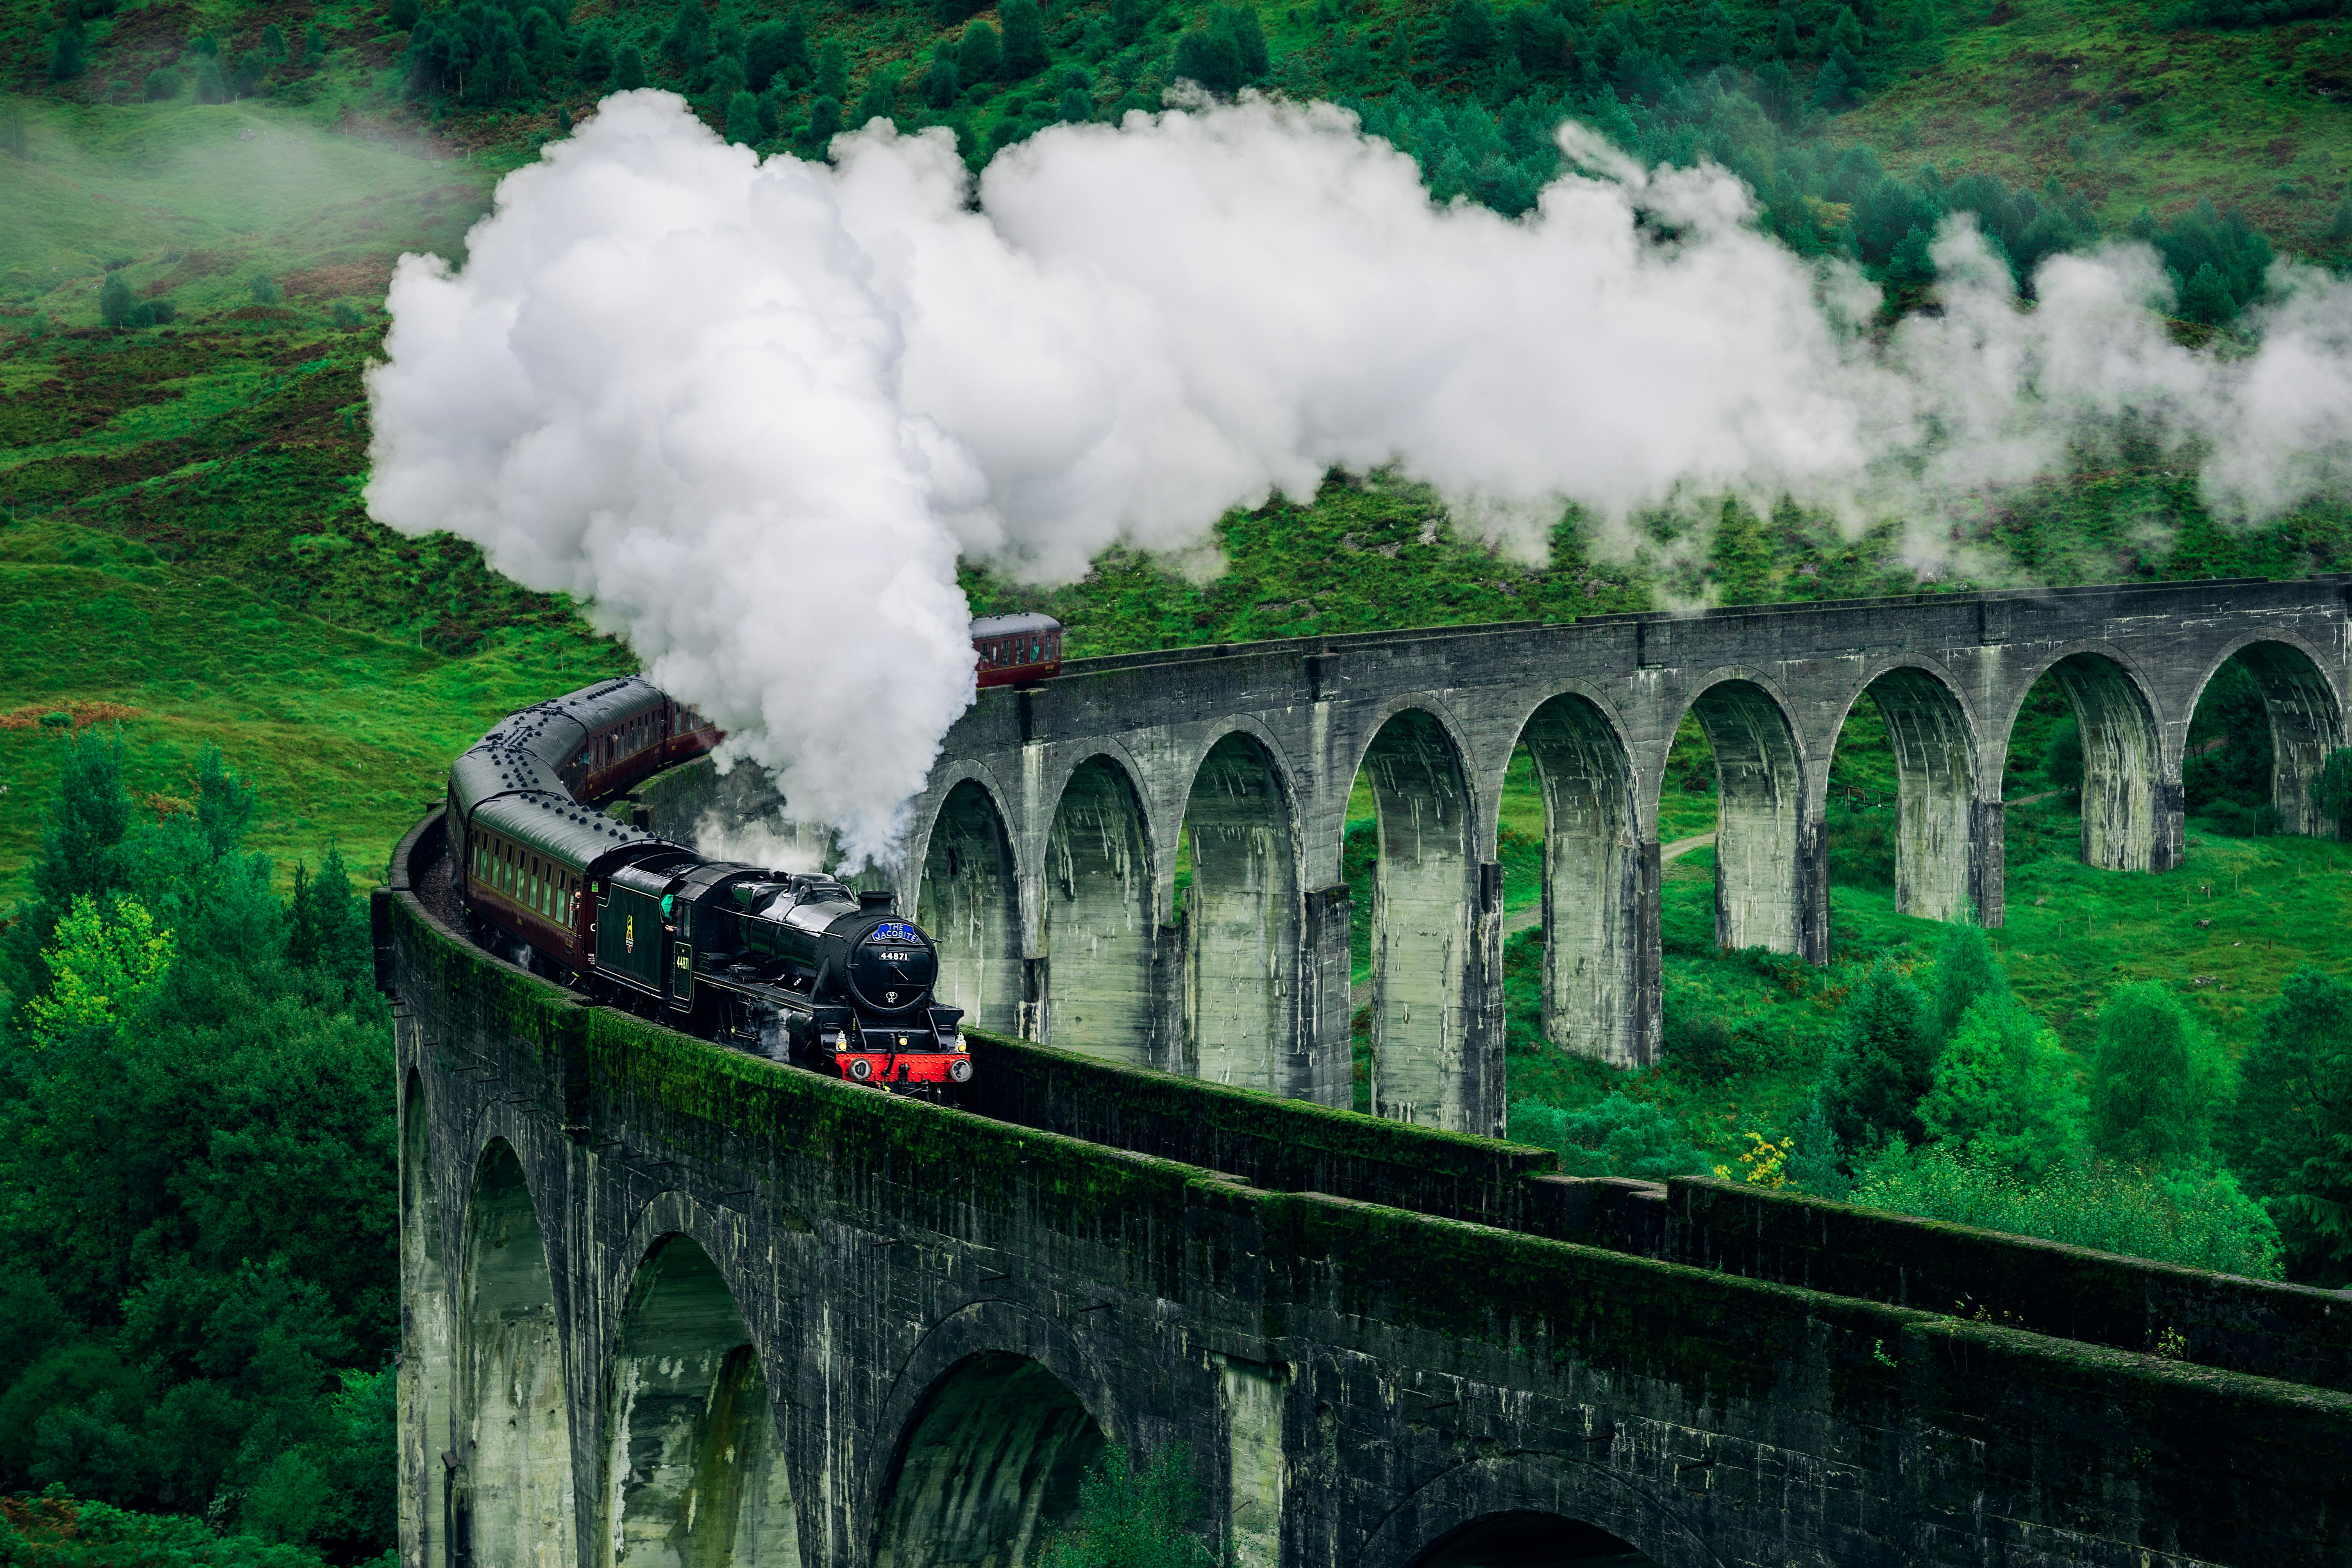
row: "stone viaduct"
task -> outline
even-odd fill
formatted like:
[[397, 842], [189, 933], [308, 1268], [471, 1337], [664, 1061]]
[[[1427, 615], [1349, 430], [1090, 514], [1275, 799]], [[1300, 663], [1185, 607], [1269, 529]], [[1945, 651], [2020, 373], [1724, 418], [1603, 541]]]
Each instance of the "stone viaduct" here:
[[[1884, 715], [1899, 762], [1898, 907], [1927, 917], [2002, 922], [2002, 770], [2020, 705], [2044, 675], [2063, 685], [2084, 736], [2084, 859], [2116, 871], [2165, 871], [2180, 860], [2184, 742], [2199, 694], [2225, 660], [2241, 659], [2263, 692], [2275, 739], [2275, 802], [2290, 831], [2334, 832], [2305, 798], [2312, 774], [2343, 738], [2351, 577], [2230, 580], [1822, 603], [1304, 639], [1076, 661], [1034, 689], [989, 689], [954, 729], [916, 807], [898, 891], [950, 955], [942, 991], [981, 1026], [1086, 1054], [1339, 1106], [1350, 1103], [1349, 900], [1341, 869], [1348, 797], [1360, 770], [1371, 783], [1381, 837], [1372, 944], [1372, 1103], [1376, 1114], [1453, 1131], [1500, 1133], [1504, 1118], [1498, 797], [1515, 747], [1529, 748], [1546, 798], [1544, 1029], [1559, 1047], [1629, 1066], [1656, 1058], [1661, 987], [1658, 802], [1668, 750], [1686, 713], [1703, 727], [1719, 767], [1717, 938], [1829, 960], [1830, 929], [1824, 820], [1831, 755], [1848, 714], [1866, 696]], [[650, 826], [690, 841], [712, 782], [702, 769], [646, 792]], [[1179, 844], [1191, 877], [1179, 916]]]
[[401, 1151], [400, 1509], [405, 1568], [1014, 1568], [1033, 1561], [1108, 1446], [1171, 1460], [1199, 1489], [1198, 1532], [1240, 1568], [1784, 1568], [1925, 1563], [2123, 1568], [2352, 1563], [2352, 1300], [1917, 1222], [1719, 1182], [1570, 1180], [1548, 1153], [1011, 1039], [975, 1036], [976, 1083], [954, 1109], [821, 1078], [599, 1008], [472, 945], [456, 931], [437, 815], [404, 842], [373, 907], [379, 983], [394, 995]]

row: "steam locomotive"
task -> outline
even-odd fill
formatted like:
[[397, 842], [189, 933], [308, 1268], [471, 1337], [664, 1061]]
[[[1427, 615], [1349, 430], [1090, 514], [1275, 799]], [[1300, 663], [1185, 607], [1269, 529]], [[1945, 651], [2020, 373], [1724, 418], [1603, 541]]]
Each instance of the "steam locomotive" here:
[[720, 734], [699, 715], [636, 677], [600, 684], [513, 713], [455, 762], [447, 784], [447, 824], [459, 896], [478, 940], [563, 983], [690, 1031], [863, 1084], [961, 1085], [971, 1078], [956, 1008], [936, 1005], [937, 951], [919, 927], [893, 913], [889, 891], [856, 890], [830, 876], [780, 873], [708, 858], [592, 808], [659, 770], [709, 751]]

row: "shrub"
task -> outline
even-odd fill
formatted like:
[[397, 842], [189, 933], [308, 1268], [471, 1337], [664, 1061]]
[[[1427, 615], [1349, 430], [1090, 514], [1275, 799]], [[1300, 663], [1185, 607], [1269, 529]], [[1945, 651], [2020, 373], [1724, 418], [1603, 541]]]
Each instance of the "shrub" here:
[[143, 97], [146, 101], [163, 101], [176, 99], [182, 89], [183, 79], [179, 71], [173, 67], [164, 67], [150, 72], [144, 82]]
[[1620, 1090], [1615, 1090], [1582, 1109], [1569, 1110], [1529, 1100], [1511, 1105], [1508, 1123], [1511, 1139], [1561, 1152], [1564, 1170], [1571, 1175], [1613, 1175], [1661, 1182], [1669, 1175], [1706, 1173], [1706, 1163], [1683, 1140], [1674, 1121], [1655, 1104], [1632, 1099]]
[[1188, 1452], [1180, 1445], [1160, 1448], [1142, 1466], [1132, 1465], [1123, 1446], [1110, 1445], [1081, 1484], [1076, 1516], [1050, 1531], [1036, 1560], [1039, 1568], [1215, 1568], [1221, 1557], [1198, 1533], [1204, 1508], [1191, 1474]]
[[2109, 1252], [2262, 1279], [2280, 1279], [2280, 1251], [2276, 1226], [2229, 1173], [2198, 1169], [2161, 1177], [2069, 1166], [2032, 1183], [1970, 1162], [1948, 1149], [1932, 1147], [1912, 1152], [1891, 1146], [1866, 1163], [1851, 1199], [1856, 1203], [1923, 1217], [2034, 1237]]

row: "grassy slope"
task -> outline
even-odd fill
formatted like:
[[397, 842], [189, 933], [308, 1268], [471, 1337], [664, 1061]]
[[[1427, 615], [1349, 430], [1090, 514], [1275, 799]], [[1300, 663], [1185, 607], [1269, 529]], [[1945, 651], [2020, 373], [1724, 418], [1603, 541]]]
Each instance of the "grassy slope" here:
[[[0, 157], [0, 575], [11, 626], [40, 626], [0, 657], [0, 712], [93, 700], [134, 704], [133, 736], [161, 742], [141, 787], [166, 796], [199, 744], [215, 741], [261, 776], [274, 814], [258, 840], [284, 856], [310, 854], [331, 834], [371, 864], [436, 788], [447, 752], [509, 705], [625, 663], [558, 602], [513, 589], [456, 541], [404, 542], [366, 521], [354, 500], [366, 441], [360, 370], [376, 333], [329, 330], [331, 304], [375, 308], [393, 256], [410, 247], [455, 255], [493, 179], [553, 131], [553, 106], [424, 114], [401, 103], [379, 6], [157, 3], [93, 25], [92, 71], [60, 89], [39, 84], [44, 9], [0, 4], [0, 70], [43, 95], [32, 100], [28, 161]], [[2339, 105], [2352, 51], [2341, 22], [2230, 35], [2152, 33], [2149, 6], [2023, 0], [1916, 51], [1882, 96], [1826, 127], [1831, 141], [1868, 141], [1898, 173], [1920, 164], [2083, 187], [2110, 224], [2208, 197], [2243, 209], [2282, 246], [2333, 260], [2324, 230], [2352, 162], [2352, 120]], [[1697, 546], [1669, 519], [1645, 524], [1633, 554], [1601, 552], [1572, 518], [1534, 564], [1456, 533], [1419, 486], [1378, 474], [1219, 524], [1225, 570], [1208, 578], [1116, 551], [1084, 583], [1045, 593], [966, 572], [977, 608], [1049, 607], [1071, 624], [1074, 652], [1501, 618], [1559, 618], [1696, 598], [1790, 599], [1910, 590], [1879, 537], [1848, 538], [1801, 514], [1734, 519]], [[2057, 803], [2013, 814], [2011, 925], [2000, 937], [2021, 990], [2081, 1044], [2085, 1008], [2110, 978], [2158, 973], [2184, 986], [2231, 1041], [2294, 957], [2339, 964], [2335, 847], [2196, 836], [2188, 879], [2103, 878], [2070, 864]], [[1991, 567], [2043, 581], [2312, 569], [2352, 560], [2352, 515], [2316, 506], [2251, 533], [2217, 526], [2182, 476], [2129, 463], [1987, 498]], [[1672, 1072], [1639, 1083], [1727, 1147], [1737, 1126], [1775, 1124], [1807, 1080], [1856, 961], [1925, 962], [1933, 928], [1894, 915], [1881, 879], [1842, 876], [1833, 901], [1841, 965], [1818, 980], [1710, 954], [1712, 856], [1702, 849], [1675, 865], [1666, 883], [1669, 1012], [1760, 1019], [1781, 1046], [1776, 1068], [1709, 1089]], [[286, 68], [266, 104], [111, 103], [205, 26], [240, 51], [274, 18], [293, 37], [315, 16], [334, 48], [323, 70]], [[1349, 39], [1376, 41], [1397, 18], [1426, 37], [1444, 8], [1417, 0], [1319, 20], [1315, 7], [1260, 5], [1278, 83], [1313, 92]], [[849, 41], [853, 80], [924, 58], [944, 34], [920, 7], [806, 5], [813, 37]], [[56, 754], [53, 731], [0, 729], [14, 810], [0, 811], [0, 879], [19, 880]], [[1513, 1092], [1580, 1098], [1600, 1084], [1597, 1070], [1529, 1051], [1537, 945], [1528, 934], [1512, 944]], [[1523, 760], [1504, 805], [1507, 909], [1537, 899], [1542, 808]], [[136, 291], [168, 294], [184, 312], [177, 330], [63, 337], [93, 325], [105, 267], [122, 262]], [[1705, 745], [1692, 728], [1669, 774], [1661, 837], [1712, 828]], [[1833, 776], [1868, 805], [1892, 791], [1882, 737], [1865, 709], [1851, 727]], [[977, 137], [1045, 90], [1036, 84], [972, 92], [950, 118]], [[651, 46], [668, 7], [583, 0], [574, 13]], [[2207, 913], [2171, 906], [2179, 887], [2245, 863], [2252, 880]], [[1055, 6], [1057, 73], [1099, 5]], [[1130, 77], [1091, 55], [1098, 106], [1118, 102]], [[285, 286], [282, 308], [255, 311], [256, 271]], [[1869, 861], [1873, 819], [1832, 825]], [[1154, 24], [1160, 43], [1202, 8], [1181, 5]], [[1769, 27], [1769, 9], [1735, 5], [1744, 32]], [[1418, 72], [1423, 86], [1475, 86], [1442, 68]]]
[[2305, 254], [2341, 260], [2346, 247], [2325, 234], [2352, 171], [2352, 118], [2341, 100], [2352, 88], [2352, 24], [2340, 17], [2245, 31], [2157, 33], [2149, 22], [2169, 5], [2088, 5], [2067, 0], [2010, 0], [1997, 8], [2009, 19], [1957, 34], [1938, 68], [1899, 82], [1836, 124], [1834, 138], [1873, 143], [1896, 173], [1933, 162], [1946, 176], [1979, 169], [2038, 190], [2052, 179], [2086, 194], [2105, 225], [2120, 226], [2146, 207], [2163, 216], [2207, 197], [2225, 210], [2237, 208], [2276, 243]]

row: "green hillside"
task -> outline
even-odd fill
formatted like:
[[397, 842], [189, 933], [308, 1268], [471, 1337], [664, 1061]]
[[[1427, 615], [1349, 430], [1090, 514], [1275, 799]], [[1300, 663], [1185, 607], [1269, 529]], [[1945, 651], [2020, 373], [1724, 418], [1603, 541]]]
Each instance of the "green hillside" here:
[[[457, 540], [405, 541], [364, 518], [365, 363], [380, 342], [384, 280], [404, 249], [457, 257], [495, 181], [617, 85], [681, 89], [715, 128], [765, 151], [818, 156], [832, 129], [876, 115], [953, 129], [972, 164], [1043, 126], [1156, 107], [1174, 79], [1342, 100], [1421, 162], [1433, 194], [1522, 212], [1560, 165], [1547, 130], [1572, 115], [1650, 160], [1716, 160], [1749, 182], [1765, 226], [1805, 254], [1853, 258], [1906, 310], [1935, 302], [1924, 237], [1946, 214], [1973, 212], [2024, 278], [2040, 257], [2130, 233], [2156, 242], [2180, 289], [2180, 336], [2228, 343], [2273, 256], [2352, 260], [2352, 30], [2328, 2], [1929, 0], [1358, 0], [1246, 5], [1119, 0], [838, 4], [826, 0], [477, 0], [298, 5], [289, 0], [12, 0], [0, 6], [0, 590], [14, 636], [0, 661], [0, 898], [21, 895], [68, 717], [126, 725], [141, 797], [168, 814], [201, 747], [215, 742], [263, 786], [253, 842], [290, 869], [333, 840], [368, 868], [436, 792], [448, 752], [505, 708], [628, 664], [565, 603], [506, 583]], [[1222, 572], [1114, 549], [1079, 584], [1038, 590], [966, 566], [976, 612], [1042, 607], [1065, 619], [1076, 654], [1404, 626], [1967, 587], [1916, 580], [1895, 556], [1896, 522], [1854, 537], [1797, 507], [1637, 519], [1630, 554], [1570, 512], [1533, 563], [1459, 530], [1408, 476], [1333, 474], [1310, 505], [1279, 502], [1217, 523]], [[2294, 959], [2342, 967], [2332, 855], [2257, 837], [2267, 750], [2224, 681], [2199, 729], [2221, 742], [2191, 780], [2192, 872], [2244, 865], [2263, 959], [2177, 931], [2171, 884], [2096, 878], [2070, 866], [2066, 789], [2041, 773], [2063, 711], [2046, 691], [2020, 736], [2010, 795], [2057, 794], [2011, 814], [2011, 889], [2048, 886], [2047, 906], [2019, 898], [1999, 942], [2018, 992], [2081, 1052], [2112, 980], [2166, 978], [2234, 1052]], [[1885, 742], [1865, 708], [1836, 761], [1839, 967], [1811, 979], [1707, 947], [1707, 851], [1677, 861], [1668, 886], [1670, 1041], [1680, 1060], [1779, 1065], [1651, 1075], [1627, 1092], [1670, 1104], [1709, 1158], [1799, 1113], [1859, 972], [1878, 956], [1931, 972], [1936, 930], [1891, 913]], [[2315, 502], [2255, 530], [2222, 525], [2200, 504], [2194, 473], [2130, 455], [1986, 497], [1978, 543], [1990, 581], [2058, 583], [2352, 567], [2352, 508]], [[1514, 1092], [1590, 1099], [1603, 1080], [1532, 1049], [1536, 936], [1513, 938]], [[1530, 907], [1542, 821], [1523, 773], [1505, 812], [1509, 905]], [[1711, 767], [1694, 728], [1664, 807], [1671, 837], [1707, 831]], [[1748, 1042], [1724, 1058], [1694, 1020], [1738, 1018]]]

